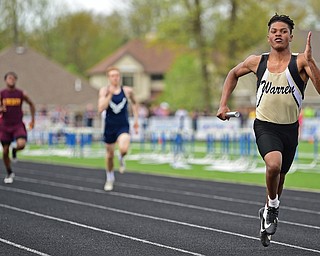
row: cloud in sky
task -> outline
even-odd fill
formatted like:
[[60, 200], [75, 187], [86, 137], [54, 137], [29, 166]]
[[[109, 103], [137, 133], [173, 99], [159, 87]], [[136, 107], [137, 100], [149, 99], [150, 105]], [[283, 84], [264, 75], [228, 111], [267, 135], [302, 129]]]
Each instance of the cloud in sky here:
[[128, 0], [109, 0], [105, 1], [97, 0], [63, 0], [70, 8], [72, 10], [79, 10], [83, 9], [92, 11], [98, 13], [109, 14], [118, 9], [122, 11], [123, 10], [125, 9], [129, 2]]

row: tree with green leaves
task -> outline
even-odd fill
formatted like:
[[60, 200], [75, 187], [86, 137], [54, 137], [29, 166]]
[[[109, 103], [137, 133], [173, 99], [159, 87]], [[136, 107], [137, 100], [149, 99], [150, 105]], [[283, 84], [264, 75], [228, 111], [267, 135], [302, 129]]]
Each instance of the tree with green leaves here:
[[[0, 0], [0, 9], [1, 13], [0, 20], [0, 32], [2, 36], [2, 44], [8, 44], [6, 45], [1, 45], [4, 47], [8, 45], [19, 45], [24, 43], [25, 37], [26, 32], [31, 22], [31, 16], [33, 15], [26, 11], [31, 10], [36, 7], [34, 1], [30, 0]], [[47, 1], [43, 0], [41, 1]]]
[[[79, 11], [81, 12], [68, 13], [57, 18], [53, 27], [39, 39], [39, 33], [33, 33], [30, 41], [30, 45], [34, 47], [52, 58], [67, 67], [68, 70], [74, 73], [84, 75], [86, 74], [86, 70], [110, 54], [124, 43], [127, 39], [126, 31], [122, 24], [122, 17], [116, 12], [108, 16], [96, 15], [86, 11]], [[43, 48], [44, 45], [50, 46], [46, 48]], [[42, 43], [46, 41], [46, 45]]]
[[178, 57], [165, 77], [165, 88], [163, 93], [157, 101], [158, 104], [163, 101], [168, 102], [172, 110], [176, 110], [181, 108], [185, 109], [189, 111], [196, 109], [203, 110], [207, 107], [203, 99], [203, 91], [199, 88], [201, 88], [202, 82], [200, 71], [200, 64], [197, 57], [195, 53], [187, 53], [181, 55]]
[[133, 31], [135, 36], [141, 37], [144, 35], [151, 33], [154, 38], [159, 41], [166, 41], [170, 40], [175, 42], [175, 43], [190, 47], [193, 51], [197, 53], [197, 57], [199, 64], [196, 68], [199, 69], [199, 75], [198, 79], [202, 81], [199, 85], [199, 92], [202, 93], [203, 100], [202, 101], [208, 110], [212, 108], [212, 97], [210, 75], [209, 70], [210, 58], [208, 38], [212, 36], [205, 33], [206, 21], [205, 17], [208, 11], [214, 7], [209, 5], [212, 4], [212, 1], [204, 0], [180, 0], [176, 2], [159, 0], [152, 1], [140, 0], [132, 0], [132, 8], [129, 14], [129, 27], [133, 27], [128, 31]]

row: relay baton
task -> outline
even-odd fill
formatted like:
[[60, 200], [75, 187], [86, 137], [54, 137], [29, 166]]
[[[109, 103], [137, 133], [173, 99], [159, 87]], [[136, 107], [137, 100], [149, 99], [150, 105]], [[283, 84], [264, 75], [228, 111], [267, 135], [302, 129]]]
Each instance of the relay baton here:
[[231, 117], [235, 117], [238, 118], [240, 116], [240, 112], [236, 111], [232, 111], [234, 112], [228, 112], [224, 115], [229, 118]]

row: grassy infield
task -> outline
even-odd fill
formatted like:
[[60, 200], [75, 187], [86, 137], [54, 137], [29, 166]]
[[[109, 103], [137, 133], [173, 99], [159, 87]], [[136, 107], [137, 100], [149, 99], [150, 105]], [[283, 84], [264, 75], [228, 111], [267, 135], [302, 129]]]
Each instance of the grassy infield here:
[[[265, 173], [259, 173], [233, 172], [211, 171], [204, 170], [204, 166], [197, 165], [193, 165], [190, 170], [176, 169], [172, 168], [169, 164], [158, 164], [154, 165], [150, 164], [142, 164], [137, 161], [131, 161], [127, 160], [126, 163], [127, 169], [131, 172], [150, 173], [154, 174], [192, 178], [201, 179], [242, 183], [262, 185], [265, 186]], [[21, 153], [19, 156], [20, 159], [24, 159], [29, 161], [44, 162], [54, 164], [70, 165], [75, 166], [90, 167], [98, 169], [104, 169], [104, 157], [79, 157], [43, 156], [29, 156], [31, 155]], [[320, 191], [320, 161], [319, 165], [312, 169], [299, 169], [287, 175], [285, 186], [287, 188], [295, 188], [307, 190]], [[313, 143], [305, 142], [301, 142], [299, 145], [299, 163], [310, 163], [313, 159]], [[135, 154], [139, 153], [139, 145], [133, 143], [130, 154]], [[31, 151], [34, 149], [39, 149], [39, 146], [29, 145], [29, 149], [25, 151]], [[96, 144], [91, 147], [100, 149], [104, 146], [100, 144]], [[195, 153], [195, 157], [203, 157], [205, 153]], [[198, 143], [195, 145], [205, 148], [205, 144]], [[307, 153], [309, 153], [309, 158], [303, 158], [301, 157]], [[115, 167], [117, 168], [119, 162], [115, 160]], [[45, 146], [41, 146], [44, 150], [48, 147]], [[259, 164], [263, 167], [263, 162]]]

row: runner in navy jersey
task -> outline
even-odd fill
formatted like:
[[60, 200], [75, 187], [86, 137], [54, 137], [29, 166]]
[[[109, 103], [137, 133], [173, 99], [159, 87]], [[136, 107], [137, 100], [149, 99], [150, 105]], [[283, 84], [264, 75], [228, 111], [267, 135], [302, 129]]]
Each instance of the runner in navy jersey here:
[[103, 137], [106, 147], [106, 180], [104, 188], [105, 191], [109, 191], [113, 190], [113, 184], [115, 179], [114, 174], [114, 162], [113, 162], [116, 142], [118, 144], [119, 152], [119, 172], [123, 173], [125, 169], [124, 157], [127, 153], [130, 145], [130, 135], [128, 107], [128, 100], [130, 100], [134, 119], [134, 126], [135, 132], [138, 132], [139, 125], [138, 124], [138, 105], [135, 99], [132, 87], [121, 85], [121, 77], [120, 70], [115, 67], [109, 67], [106, 72], [109, 83], [106, 87], [101, 88], [99, 92], [98, 107], [99, 112], [104, 114], [104, 120], [105, 120]]
[[219, 107], [217, 117], [223, 120], [230, 119], [225, 115], [230, 110], [227, 105], [228, 99], [235, 88], [240, 77], [252, 72], [256, 74], [257, 80], [256, 118], [254, 122], [254, 131], [259, 152], [265, 163], [266, 169], [266, 180], [267, 194], [265, 207], [259, 209], [260, 225], [260, 237], [261, 243], [265, 246], [269, 246], [271, 237], [276, 232], [278, 221], [278, 217], [280, 201], [279, 200], [282, 193], [286, 175], [290, 168], [293, 161], [298, 143], [299, 125], [298, 120], [306, 85], [310, 78], [317, 92], [320, 93], [320, 71], [312, 55], [311, 42], [311, 32], [309, 32], [304, 52], [295, 54], [291, 52], [290, 47], [293, 37], [294, 22], [286, 15], [280, 15], [276, 14], [268, 21], [268, 32], [267, 39], [271, 48], [269, 53], [260, 55], [252, 55], [229, 71], [228, 75], [225, 80]]
[[9, 156], [9, 152], [10, 146], [13, 141], [16, 141], [16, 146], [12, 150], [12, 159], [16, 160], [17, 151], [24, 149], [27, 139], [27, 132], [25, 126], [23, 122], [23, 116], [22, 105], [24, 101], [28, 103], [30, 107], [31, 117], [31, 121], [29, 125], [29, 129], [33, 129], [34, 125], [35, 117], [35, 108], [34, 104], [26, 93], [16, 87], [17, 74], [13, 72], [9, 72], [5, 74], [4, 78], [6, 85], [5, 89], [1, 90], [0, 95], [0, 111], [1, 115], [0, 134], [0, 140], [3, 147], [3, 159], [5, 167], [6, 167], [7, 175], [4, 180], [5, 183], [12, 183], [15, 175], [12, 171], [11, 166], [11, 161]]

